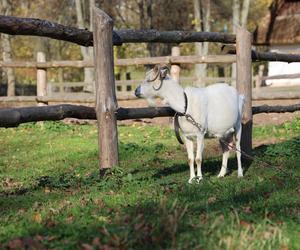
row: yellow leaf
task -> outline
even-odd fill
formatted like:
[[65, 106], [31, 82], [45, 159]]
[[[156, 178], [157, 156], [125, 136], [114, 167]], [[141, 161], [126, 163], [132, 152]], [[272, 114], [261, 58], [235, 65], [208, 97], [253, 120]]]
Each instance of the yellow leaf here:
[[35, 213], [34, 218], [33, 218], [35, 222], [40, 223], [41, 223], [42, 219], [41, 214], [39, 213]]

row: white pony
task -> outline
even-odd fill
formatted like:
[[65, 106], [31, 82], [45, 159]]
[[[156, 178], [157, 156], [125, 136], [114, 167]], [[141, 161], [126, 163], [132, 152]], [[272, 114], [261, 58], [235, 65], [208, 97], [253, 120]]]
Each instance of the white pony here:
[[[148, 99], [149, 104], [153, 105], [155, 97], [160, 97], [167, 103], [177, 112], [185, 116], [178, 116], [178, 122], [181, 129], [187, 150], [189, 167], [190, 167], [190, 177], [188, 182], [191, 183], [196, 177], [196, 181], [200, 181], [202, 177], [201, 165], [204, 146], [204, 136], [219, 138], [223, 153], [222, 165], [218, 177], [224, 177], [227, 172], [227, 164], [230, 150], [233, 145], [233, 138], [235, 135], [235, 140], [237, 152], [238, 172], [238, 178], [243, 176], [241, 160], [240, 146], [242, 110], [244, 102], [244, 96], [237, 93], [236, 89], [226, 84], [220, 83], [203, 88], [188, 87], [184, 89], [179, 83], [170, 77], [168, 73], [170, 69], [166, 66], [160, 66], [156, 65], [153, 69], [147, 72], [145, 80], [139, 85], [135, 91], [135, 96]], [[194, 157], [194, 144], [195, 140], [197, 144], [196, 153], [196, 157]], [[196, 162], [197, 168], [197, 176], [195, 175], [194, 162]], [[194, 123], [190, 121], [192, 119]]]

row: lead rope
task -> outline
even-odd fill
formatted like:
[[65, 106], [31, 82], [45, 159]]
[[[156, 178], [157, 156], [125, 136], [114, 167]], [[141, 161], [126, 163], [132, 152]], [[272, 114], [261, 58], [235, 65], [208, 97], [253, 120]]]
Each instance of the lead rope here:
[[[245, 157], [253, 161], [259, 162], [263, 164], [268, 167], [272, 168], [277, 171], [275, 172], [280, 172], [290, 177], [297, 178], [295, 179], [300, 179], [300, 177], [299, 176], [295, 176], [291, 174], [285, 170], [280, 166], [279, 165], [275, 166], [272, 164], [268, 162], [254, 157], [248, 154], [242, 150], [237, 149], [236, 146], [231, 145], [223, 139], [221, 138], [218, 139], [223, 143], [229, 148], [235, 151], [236, 152], [238, 152]], [[202, 124], [197, 123], [194, 118], [190, 115], [189, 114], [185, 114], [185, 116], [187, 120], [188, 121], [198, 128], [201, 133], [205, 133], [207, 131], [200, 125]]]

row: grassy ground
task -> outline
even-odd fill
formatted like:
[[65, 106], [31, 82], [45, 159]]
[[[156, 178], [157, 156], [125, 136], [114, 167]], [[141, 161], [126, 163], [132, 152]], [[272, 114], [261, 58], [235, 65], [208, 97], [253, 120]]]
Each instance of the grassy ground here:
[[[120, 167], [113, 170], [110, 176], [99, 178], [98, 171], [96, 127], [91, 125], [76, 126], [53, 122], [23, 125], [15, 129], [0, 129], [0, 248], [16, 249], [20, 248], [39, 249], [47, 248], [64, 249], [243, 249], [300, 249], [300, 187], [299, 183], [300, 167], [300, 120], [281, 126], [274, 126], [255, 128], [254, 135], [256, 140], [275, 138], [286, 141], [254, 149], [254, 153], [257, 158], [270, 162], [274, 167], [267, 167], [258, 162], [254, 162], [248, 167], [244, 178], [238, 179], [234, 157], [230, 161], [230, 174], [222, 179], [215, 178], [221, 164], [219, 156], [215, 156], [214, 142], [208, 140], [204, 165], [204, 180], [199, 184], [188, 185], [188, 168], [185, 150], [178, 145], [171, 129], [165, 127], [136, 125], [128, 126], [119, 126], [120, 146]], [[277, 171], [284, 168], [285, 174]]]

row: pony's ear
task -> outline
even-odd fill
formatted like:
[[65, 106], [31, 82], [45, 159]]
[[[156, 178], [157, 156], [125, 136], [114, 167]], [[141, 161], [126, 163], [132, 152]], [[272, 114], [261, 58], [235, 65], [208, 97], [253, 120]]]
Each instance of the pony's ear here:
[[169, 69], [168, 65], [162, 65], [160, 68], [160, 78], [163, 79], [165, 78], [170, 71], [170, 67]]
[[159, 65], [155, 65], [152, 70], [153, 70], [153, 73], [156, 74], [159, 70], [160, 69]]

